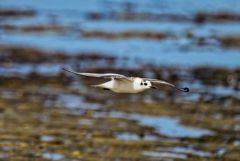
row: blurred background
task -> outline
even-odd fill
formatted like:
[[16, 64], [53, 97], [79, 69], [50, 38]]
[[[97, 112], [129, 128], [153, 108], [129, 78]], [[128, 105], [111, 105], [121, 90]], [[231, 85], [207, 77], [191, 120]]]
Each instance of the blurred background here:
[[[0, 7], [0, 160], [37, 160], [41, 161], [54, 160], [74, 161], [79, 160], [89, 161], [95, 160], [140, 161], [166, 160], [170, 161], [181, 160], [217, 160], [238, 161], [240, 156], [240, 0], [216, 0], [208, 1], [184, 0], [138, 0], [92, 0], [84, 1], [72, 0], [68, 1], [60, 0], [0, 0]], [[80, 72], [96, 72], [103, 73], [112, 72], [126, 75], [161, 79], [175, 84], [181, 87], [189, 86], [191, 93], [183, 93], [164, 87], [160, 90], [148, 91], [138, 94], [117, 94], [89, 87], [91, 85], [106, 81], [87, 78], [81, 78], [63, 71], [61, 67], [68, 67]]]

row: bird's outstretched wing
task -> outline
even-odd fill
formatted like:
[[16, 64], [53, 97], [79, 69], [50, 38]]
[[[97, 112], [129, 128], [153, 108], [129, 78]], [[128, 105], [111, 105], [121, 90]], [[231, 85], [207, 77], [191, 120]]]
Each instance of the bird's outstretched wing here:
[[129, 80], [132, 78], [128, 77], [124, 76], [124, 75], [113, 73], [107, 73], [103, 74], [95, 73], [83, 73], [75, 72], [75, 71], [64, 68], [61, 68], [64, 70], [71, 73], [78, 75], [90, 77], [105, 78], [109, 78], [124, 79]]
[[189, 92], [190, 91], [189, 88], [185, 87], [184, 88], [180, 88], [176, 87], [177, 86], [173, 84], [162, 80], [154, 79], [146, 78], [142, 78], [143, 80], [147, 80], [151, 82], [151, 83], [160, 84], [166, 85], [181, 91], [184, 92]]

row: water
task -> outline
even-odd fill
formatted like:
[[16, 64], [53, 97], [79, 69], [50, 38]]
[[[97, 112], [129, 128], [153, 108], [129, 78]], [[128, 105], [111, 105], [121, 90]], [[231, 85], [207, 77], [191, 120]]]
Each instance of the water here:
[[154, 157], [161, 158], [166, 158], [185, 159], [187, 158], [187, 156], [183, 154], [179, 154], [167, 152], [158, 152], [150, 151], [147, 151], [143, 152], [143, 155]]
[[53, 76], [59, 74], [62, 70], [62, 64], [54, 63], [45, 63], [38, 65], [26, 63], [25, 64], [21, 63], [14, 63], [16, 64], [12, 64], [9, 66], [0, 66], [0, 73], [5, 76], [17, 76], [15, 75], [22, 76], [26, 76], [33, 72], [34, 72], [41, 75], [49, 76]]
[[64, 159], [64, 155], [59, 153], [54, 153], [46, 152], [48, 153], [43, 153], [42, 156], [43, 158], [56, 161], [59, 160]]
[[169, 117], [162, 117], [144, 116], [135, 114], [131, 117], [135, 120], [139, 121], [140, 124], [151, 127], [155, 128], [160, 134], [170, 137], [191, 137], [189, 138], [200, 137], [206, 135], [212, 135], [213, 133], [212, 131], [203, 129], [186, 127], [186, 126], [180, 124], [179, 121], [179, 120]]
[[83, 109], [94, 110], [99, 109], [99, 105], [94, 103], [89, 103], [84, 101], [84, 98], [78, 95], [70, 94], [59, 94], [57, 100], [54, 102], [55, 106], [60, 107], [64, 107], [72, 109], [80, 109], [85, 110]]
[[188, 155], [193, 156], [203, 157], [206, 158], [211, 156], [214, 155], [210, 153], [205, 151], [199, 150], [189, 147], [181, 147], [175, 146], [177, 147], [162, 147], [160, 148], [156, 151], [147, 151], [143, 152], [144, 155], [153, 157], [170, 158], [187, 159], [188, 157]]
[[195, 155], [201, 157], [207, 157], [211, 156], [211, 153], [199, 150], [194, 149], [190, 147], [173, 147], [169, 148], [160, 148], [159, 151], [171, 152], [176, 153], [186, 154]]
[[196, 150], [192, 148], [184, 147], [166, 147], [164, 148], [159, 148], [158, 151], [147, 151], [143, 152], [144, 155], [153, 157], [170, 158], [186, 159], [188, 156], [189, 155], [201, 157], [209, 157], [213, 155], [211, 153], [199, 150]]
[[[235, 68], [240, 67], [240, 55], [238, 49], [227, 49], [222, 47], [217, 40], [211, 37], [227, 35], [236, 35], [240, 33], [239, 22], [235, 21], [226, 23], [220, 23], [211, 22], [201, 25], [196, 24], [190, 21], [156, 21], [119, 21], [114, 19], [108, 18], [102, 20], [96, 21], [89, 20], [86, 15], [92, 12], [98, 12], [106, 15], [110, 15], [112, 11], [120, 13], [125, 12], [127, 3], [133, 6], [134, 13], [168, 14], [172, 14], [190, 17], [194, 14], [201, 12], [207, 12], [211, 11], [211, 13], [227, 12], [240, 14], [240, 3], [236, 0], [231, 0], [227, 2], [223, 0], [219, 1], [200, 1], [188, 0], [183, 3], [181, 0], [167, 1], [152, 1], [142, 0], [137, 2], [133, 1], [119, 1], [107, 0], [99, 1], [93, 0], [81, 2], [74, 0], [68, 2], [62, 1], [52, 1], [59, 5], [49, 5], [49, 1], [26, 1], [6, 0], [1, 2], [1, 8], [7, 8], [30, 9], [35, 10], [38, 14], [34, 17], [30, 18], [8, 19], [0, 23], [5, 24], [13, 24], [18, 26], [37, 25], [46, 25], [53, 24], [63, 26], [68, 31], [64, 33], [26, 33], [6, 32], [0, 29], [1, 35], [1, 43], [25, 46], [31, 46], [47, 50], [74, 52], [100, 52], [120, 57], [138, 58], [150, 63], [164, 65], [196, 66], [200, 66], [205, 65]], [[112, 40], [97, 37], [89, 38], [81, 37], [80, 30], [87, 31], [94, 31], [96, 30], [108, 32], [131, 31], [153, 31], [166, 32], [175, 36], [160, 41], [144, 38], [131, 38]], [[196, 41], [185, 36], [190, 32], [197, 38], [206, 38], [206, 44], [202, 46], [198, 45]]]
[[209, 11], [213, 12], [226, 11], [237, 13], [240, 13], [239, 0], [230, 0], [226, 2], [225, 0], [217, 0], [207, 1], [205, 0], [200, 2], [192, 0], [186, 0], [183, 4], [181, 0], [170, 0], [172, 1], [164, 0], [158, 1], [150, 0], [152, 1], [146, 0], [141, 0], [137, 2], [133, 0], [118, 1], [114, 0], [101, 0], [103, 1], [95, 0], [91, 0], [82, 2], [77, 0], [71, 0], [67, 2], [63, 0], [53, 0], [52, 3], [58, 5], [49, 5], [49, 1], [45, 0], [32, 1], [18, 0], [3, 0], [1, 6], [4, 7], [33, 8], [37, 10], [41, 10], [60, 11], [64, 10], [65, 11], [75, 11], [73, 10], [85, 12], [90, 10], [95, 11], [108, 10], [112, 10], [109, 8], [104, 8], [107, 6], [112, 6], [116, 10], [121, 10], [124, 4], [128, 2], [136, 6], [135, 10], [139, 12], [149, 11], [157, 13], [170, 13], [187, 14], [191, 13], [191, 14], [200, 12], [204, 11], [209, 12]]
[[[96, 118], [103, 117], [123, 118], [125, 118], [136, 121], [141, 125], [154, 128], [159, 134], [172, 138], [180, 138], [184, 137], [189, 138], [196, 138], [208, 135], [214, 135], [214, 132], [206, 129], [194, 128], [185, 126], [181, 124], [180, 123], [178, 119], [170, 117], [164, 116], [158, 117], [145, 115], [135, 114], [130, 114], [121, 112], [117, 112], [113, 111], [108, 113], [106, 112], [96, 112], [95, 115]], [[130, 135], [129, 136], [128, 134], [129, 138], [134, 137], [136, 138], [136, 136]], [[124, 135], [125, 140], [126, 139], [126, 135]]]
[[151, 135], [145, 135], [142, 137], [134, 133], [126, 132], [121, 132], [117, 134], [116, 133], [116, 138], [120, 140], [127, 141], [137, 141], [141, 140], [148, 141], [157, 141], [159, 138], [157, 136]]
[[[129, 57], [133, 59], [136, 58], [141, 58], [148, 62], [159, 65], [172, 65], [174, 64], [184, 66], [200, 66], [202, 65], [217, 66], [235, 68], [240, 66], [240, 55], [237, 50], [219, 50], [218, 48], [206, 49], [203, 48], [194, 50], [193, 49], [181, 51], [178, 51], [182, 48], [180, 44], [175, 45], [171, 42], [167, 40], [161, 43], [157, 41], [151, 40], [146, 42], [146, 41], [139, 39], [116, 40], [112, 41], [111, 40], [93, 39], [77, 39], [69, 37], [61, 36], [51, 36], [32, 34], [27, 35], [17, 34], [13, 35], [9, 34], [2, 37], [5, 39], [5, 43], [12, 44], [22, 45], [27, 44], [29, 46], [56, 51], [60, 50], [72, 53], [75, 53], [79, 51], [86, 52], [97, 52], [109, 54], [112, 54], [119, 57]], [[67, 44], [71, 41], [71, 45]]]
[[46, 135], [42, 135], [40, 139], [42, 142], [50, 142], [55, 140], [56, 139], [52, 136]]

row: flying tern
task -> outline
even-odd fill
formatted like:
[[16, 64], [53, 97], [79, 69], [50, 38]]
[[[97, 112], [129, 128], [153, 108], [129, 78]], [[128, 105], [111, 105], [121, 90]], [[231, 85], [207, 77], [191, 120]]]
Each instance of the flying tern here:
[[185, 87], [184, 88], [180, 88], [176, 87], [177, 86], [173, 84], [162, 80], [148, 78], [132, 77], [128, 77], [120, 74], [112, 73], [107, 73], [103, 74], [97, 73], [81, 73], [68, 69], [64, 68], [62, 69], [66, 71], [80, 76], [94, 77], [97, 78], [108, 78], [111, 80], [104, 83], [96, 85], [91, 85], [94, 87], [101, 88], [106, 90], [110, 90], [116, 93], [139, 93], [152, 88], [154, 89], [158, 89], [158, 87], [154, 85], [165, 85], [177, 90], [184, 92], [189, 92], [189, 88]]

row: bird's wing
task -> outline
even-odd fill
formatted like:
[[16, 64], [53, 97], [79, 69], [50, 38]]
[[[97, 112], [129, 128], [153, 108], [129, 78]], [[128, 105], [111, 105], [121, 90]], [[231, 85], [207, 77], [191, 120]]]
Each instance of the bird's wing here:
[[132, 77], [119, 77], [121, 78], [118, 77], [113, 78], [120, 81], [131, 82], [133, 82], [134, 78]]
[[166, 85], [171, 87], [175, 87], [175, 85], [168, 82], [162, 80], [154, 79], [142, 78], [145, 80], [147, 80], [151, 82], [152, 83], [161, 84]]
[[180, 88], [176, 87], [177, 86], [173, 84], [162, 80], [154, 79], [146, 78], [142, 78], [143, 80], [147, 80], [151, 82], [152, 83], [166, 85], [181, 91], [185, 92], [189, 92], [189, 88], [185, 87], [184, 88]]
[[90, 77], [105, 78], [110, 78], [123, 79], [130, 80], [130, 77], [127, 77], [123, 75], [114, 73], [107, 73], [103, 74], [95, 73], [83, 73], [75, 72], [75, 71], [64, 68], [62, 69], [64, 70], [71, 73], [78, 75]]

